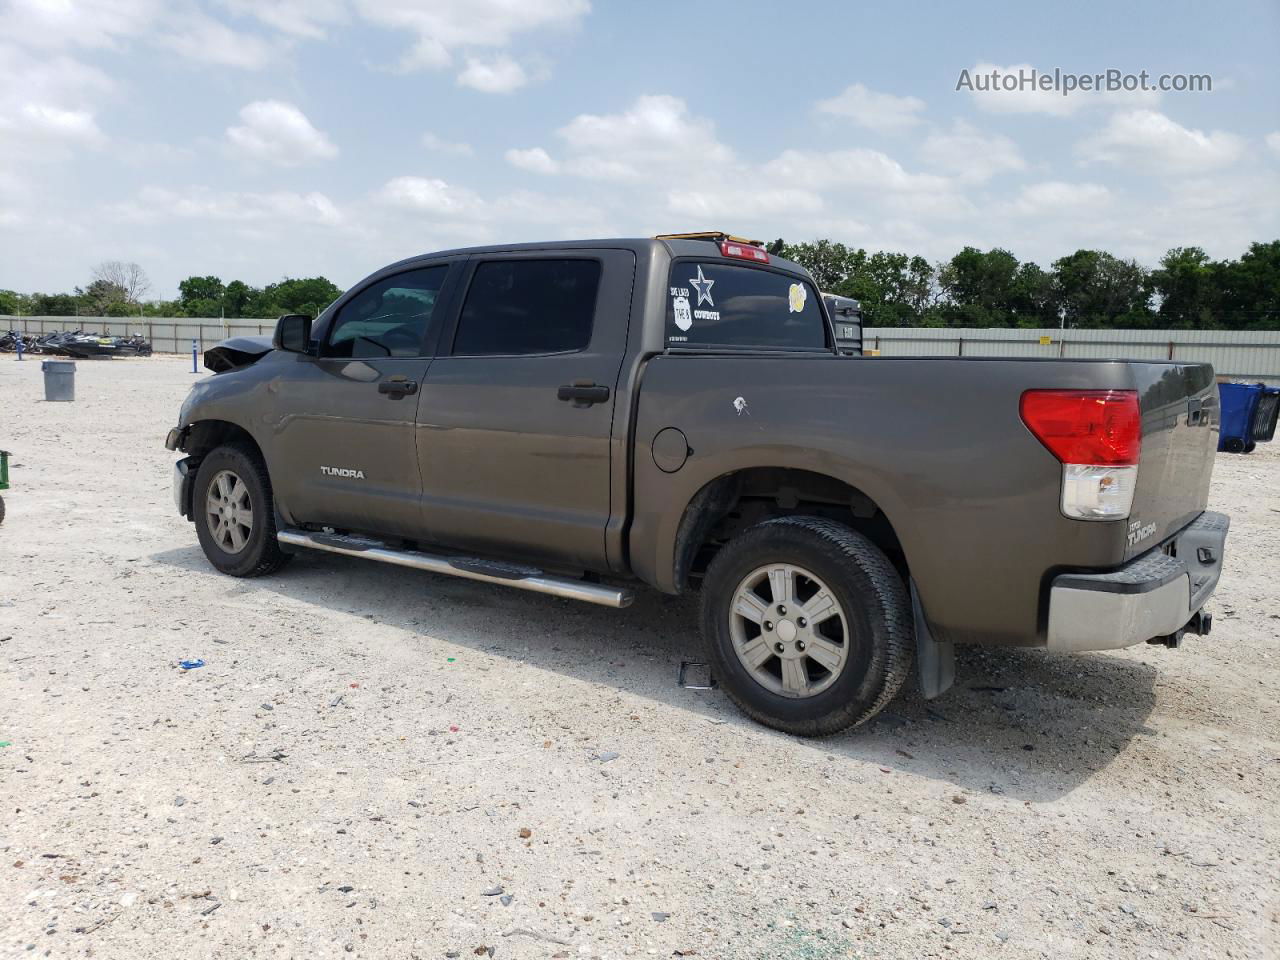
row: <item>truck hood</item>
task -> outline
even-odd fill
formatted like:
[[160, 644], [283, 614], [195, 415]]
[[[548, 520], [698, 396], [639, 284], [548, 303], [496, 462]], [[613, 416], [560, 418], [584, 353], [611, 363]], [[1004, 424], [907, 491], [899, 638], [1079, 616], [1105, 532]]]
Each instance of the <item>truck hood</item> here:
[[204, 353], [204, 366], [215, 374], [250, 365], [254, 363], [272, 350], [272, 338], [267, 336], [238, 336], [222, 341]]

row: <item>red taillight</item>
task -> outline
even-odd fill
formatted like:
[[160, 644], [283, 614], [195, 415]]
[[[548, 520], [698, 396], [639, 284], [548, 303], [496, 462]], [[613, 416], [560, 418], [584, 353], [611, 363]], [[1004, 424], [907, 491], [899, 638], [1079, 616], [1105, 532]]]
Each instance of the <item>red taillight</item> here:
[[1131, 390], [1031, 390], [1023, 393], [1020, 405], [1020, 417], [1034, 435], [1064, 464], [1111, 466], [1136, 466], [1140, 460], [1141, 422], [1137, 393]]
[[764, 263], [769, 263], [769, 256], [765, 249], [749, 244], [726, 240], [721, 242], [720, 247], [723, 256], [737, 258]]

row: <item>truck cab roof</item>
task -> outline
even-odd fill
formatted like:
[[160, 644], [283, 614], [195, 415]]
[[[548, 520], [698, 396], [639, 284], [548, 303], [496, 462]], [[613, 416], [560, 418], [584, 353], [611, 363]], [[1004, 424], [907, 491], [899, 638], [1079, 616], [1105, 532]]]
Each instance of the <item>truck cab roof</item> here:
[[707, 232], [692, 234], [671, 234], [640, 238], [603, 238], [494, 244], [455, 248], [421, 254], [404, 259], [381, 269], [378, 273], [388, 273], [423, 260], [459, 256], [544, 251], [548, 252], [586, 250], [606, 248], [634, 250], [638, 256], [651, 255], [657, 251], [665, 252], [670, 258], [691, 257], [723, 260], [739, 264], [767, 267], [808, 277], [808, 271], [800, 265], [779, 256], [766, 253], [767, 260], [761, 261], [725, 255], [721, 243], [746, 246], [765, 252], [754, 243], [724, 233]]

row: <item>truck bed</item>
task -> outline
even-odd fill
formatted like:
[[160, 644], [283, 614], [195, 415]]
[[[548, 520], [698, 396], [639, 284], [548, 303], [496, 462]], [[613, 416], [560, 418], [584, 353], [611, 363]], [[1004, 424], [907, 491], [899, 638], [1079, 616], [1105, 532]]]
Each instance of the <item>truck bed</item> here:
[[[892, 525], [931, 626], [948, 640], [1026, 646], [1045, 643], [1047, 581], [1061, 570], [1106, 570], [1155, 545], [1204, 510], [1212, 461], [1214, 409], [1212, 368], [1196, 364], [1005, 358], [887, 358], [666, 355], [653, 358], [643, 369], [635, 431], [634, 513], [629, 540], [635, 573], [671, 591], [684, 589], [671, 575], [680, 514], [671, 509], [725, 473], [781, 463], [841, 479], [871, 499]], [[1032, 388], [1137, 390], [1140, 398], [1144, 435], [1134, 509], [1129, 521], [1079, 521], [1060, 514], [1062, 466], [1019, 419], [1021, 393]], [[684, 431], [691, 453], [678, 471], [659, 468], [649, 446], [667, 426]], [[1131, 544], [1131, 522], [1151, 531]], [[1202, 413], [1189, 425], [1188, 408], [1198, 405]]]

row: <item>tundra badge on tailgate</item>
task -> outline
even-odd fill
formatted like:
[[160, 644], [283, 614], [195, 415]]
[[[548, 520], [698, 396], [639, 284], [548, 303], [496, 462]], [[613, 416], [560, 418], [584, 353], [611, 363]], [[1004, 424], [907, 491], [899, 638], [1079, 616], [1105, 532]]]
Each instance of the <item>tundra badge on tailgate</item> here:
[[1130, 523], [1127, 541], [1129, 546], [1133, 546], [1151, 536], [1156, 532], [1158, 526], [1154, 523], [1149, 523], [1143, 526], [1140, 520], [1135, 520]]

